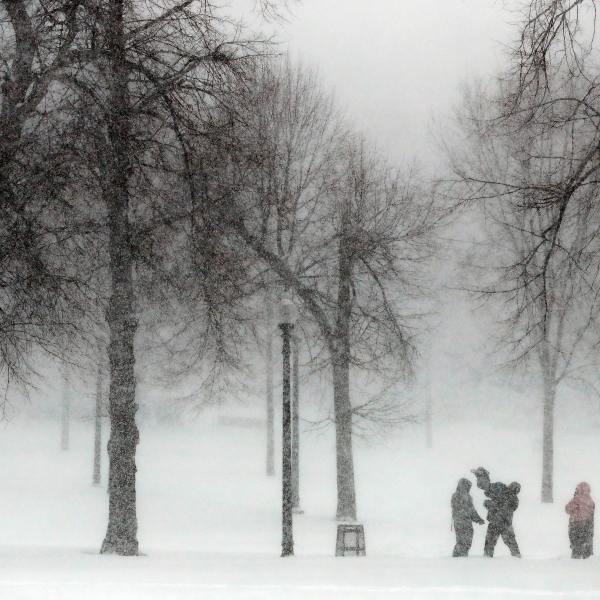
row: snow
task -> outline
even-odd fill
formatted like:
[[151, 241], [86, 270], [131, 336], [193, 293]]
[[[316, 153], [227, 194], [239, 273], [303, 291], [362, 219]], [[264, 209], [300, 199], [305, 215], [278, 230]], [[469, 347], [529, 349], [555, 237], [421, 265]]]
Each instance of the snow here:
[[[60, 424], [47, 421], [17, 419], [0, 427], [0, 599], [75, 599], [273, 599], [400, 598], [405, 599], [600, 598], [600, 560], [571, 561], [564, 507], [579, 480], [590, 481], [593, 496], [600, 500], [600, 446], [593, 428], [557, 432], [556, 504], [539, 504], [540, 440], [534, 426], [505, 428], [466, 422], [434, 428], [434, 449], [426, 450], [421, 426], [402, 429], [381, 440], [356, 440], [355, 451], [359, 520], [365, 526], [367, 557], [335, 558], [335, 469], [332, 432], [302, 432], [301, 451], [301, 505], [305, 513], [294, 517], [295, 557], [280, 559], [280, 480], [264, 476], [264, 434], [261, 430], [219, 426], [213, 414], [191, 425], [165, 428], [142, 422], [138, 461], [139, 542], [143, 557], [125, 558], [97, 554], [106, 527], [107, 497], [105, 486], [92, 487], [93, 424], [73, 423], [70, 451], [60, 451]], [[458, 479], [480, 464], [491, 470], [493, 480], [522, 482], [521, 505], [513, 522], [524, 559], [512, 559], [500, 540], [494, 560], [482, 558], [484, 527], [477, 527], [469, 559], [451, 559], [454, 536], [450, 529], [449, 501]], [[473, 487], [476, 508], [483, 513], [481, 492]]]

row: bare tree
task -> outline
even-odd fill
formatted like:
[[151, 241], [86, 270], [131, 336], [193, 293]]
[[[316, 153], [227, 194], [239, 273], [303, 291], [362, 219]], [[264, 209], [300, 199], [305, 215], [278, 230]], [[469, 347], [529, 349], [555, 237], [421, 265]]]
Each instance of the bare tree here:
[[[541, 262], [541, 256], [532, 250], [554, 217], [551, 208], [526, 215], [521, 210], [502, 223], [504, 234], [509, 237], [514, 252], [512, 263], [505, 266], [504, 289], [510, 289], [509, 296], [514, 308], [507, 322], [510, 331], [509, 340], [514, 352], [514, 362], [519, 362], [532, 353], [538, 364], [543, 390], [543, 439], [541, 496], [542, 502], [553, 502], [554, 439], [555, 403], [560, 384], [572, 377], [585, 378], [594, 367], [593, 348], [598, 335], [598, 319], [600, 307], [587, 286], [579, 283], [580, 273], [573, 273], [574, 264], [560, 256], [554, 257], [546, 267]], [[570, 228], [563, 227], [558, 242], [565, 253], [580, 254], [589, 236], [590, 212], [580, 212]], [[582, 256], [578, 261], [580, 269], [584, 260]], [[534, 273], [544, 273], [541, 277], [532, 277]]]
[[[355, 519], [356, 511], [352, 441], [352, 416], [370, 414], [366, 405], [352, 405], [350, 397], [350, 367], [384, 369], [385, 362], [398, 375], [410, 371], [413, 316], [403, 312], [418, 287], [419, 266], [431, 250], [429, 236], [437, 218], [430, 203], [419, 198], [415, 188], [367, 148], [363, 140], [348, 135], [329, 98], [320, 91], [313, 75], [284, 64], [274, 76], [266, 71], [256, 92], [260, 100], [246, 103], [259, 113], [247, 113], [243, 123], [222, 132], [220, 143], [226, 154], [213, 165], [227, 164], [227, 177], [216, 167], [212, 193], [227, 196], [230, 201], [218, 215], [225, 234], [242, 241], [268, 270], [299, 300], [304, 321], [312, 324], [312, 344], [322, 345], [323, 357], [332, 372], [337, 465], [338, 519]], [[228, 181], [229, 189], [223, 189], [223, 181]]]
[[[526, 7], [520, 26], [519, 43], [515, 46], [506, 81], [506, 85], [498, 104], [497, 117], [514, 131], [527, 130], [534, 139], [536, 135], [545, 135], [550, 126], [566, 139], [571, 134], [572, 140], [562, 148], [566, 151], [553, 155], [554, 164], [559, 165], [560, 179], [555, 177], [549, 185], [537, 181], [539, 192], [535, 201], [557, 205], [554, 219], [545, 235], [550, 243], [545, 245], [549, 254], [555, 250], [553, 243], [558, 237], [570, 204], [577, 203], [583, 188], [595, 185], [600, 164], [600, 89], [598, 85], [598, 63], [595, 55], [596, 47], [595, 33], [597, 21], [596, 2], [592, 0], [532, 0]], [[530, 161], [544, 161], [545, 157], [532, 155]]]
[[553, 502], [554, 419], [556, 393], [560, 383], [572, 377], [584, 377], [593, 365], [590, 355], [597, 335], [598, 309], [596, 283], [598, 212], [593, 200], [597, 188], [589, 182], [568, 192], [570, 199], [567, 203], [557, 200], [564, 192], [564, 185], [578, 168], [577, 154], [585, 140], [579, 120], [556, 127], [556, 120], [523, 122], [520, 115], [510, 119], [505, 115], [498, 116], [498, 107], [504, 107], [510, 85], [505, 83], [494, 96], [480, 89], [466, 96], [466, 112], [461, 119], [464, 147], [457, 147], [452, 154], [452, 168], [457, 177], [450, 187], [457, 200], [476, 200], [483, 212], [496, 248], [494, 255], [497, 279], [478, 288], [484, 296], [501, 295], [506, 311], [503, 342], [510, 352], [512, 366], [535, 360], [539, 369], [543, 403], [543, 458], [541, 498], [543, 502]]
[[[184, 179], [191, 141], [202, 134], [202, 117], [223, 104], [233, 89], [229, 82], [245, 69], [246, 56], [255, 51], [240, 38], [239, 30], [232, 21], [219, 17], [209, 1], [196, 5], [190, 1], [149, 6], [109, 0], [98, 5], [81, 6], [76, 52], [70, 52], [70, 66], [60, 79], [64, 113], [77, 115], [81, 173], [79, 192], [92, 199], [89, 209], [102, 233], [98, 250], [105, 272], [97, 291], [108, 329], [110, 439], [109, 444], [109, 522], [101, 552], [134, 555], [138, 551], [135, 477], [135, 456], [139, 435], [135, 419], [136, 410], [135, 345], [142, 309], [148, 302], [160, 300], [160, 290], [150, 297], [151, 285], [169, 283], [167, 264], [181, 240], [175, 233], [180, 223], [189, 223], [198, 212], [187, 195], [172, 191], [172, 181]], [[218, 290], [217, 280], [208, 277], [207, 267], [219, 252], [212, 242], [210, 224], [195, 222], [195, 238], [204, 238], [203, 261], [197, 264], [199, 275], [204, 276], [204, 289]], [[219, 318], [209, 320], [219, 350], [222, 337]]]
[[[59, 110], [61, 95], [56, 83], [70, 69], [80, 23], [79, 3], [54, 1], [42, 5], [18, 1], [0, 2], [0, 51], [2, 55], [0, 96], [0, 269], [2, 284], [0, 299], [0, 368], [8, 380], [23, 379], [28, 369], [28, 357], [37, 349], [42, 349], [54, 357], [64, 355], [67, 337], [72, 345], [88, 327], [89, 301], [93, 293], [89, 287], [89, 273], [94, 271], [89, 256], [83, 257], [81, 251], [90, 228], [72, 203], [67, 191], [76, 171], [77, 156], [72, 142], [76, 121]], [[77, 254], [78, 261], [71, 260]]]

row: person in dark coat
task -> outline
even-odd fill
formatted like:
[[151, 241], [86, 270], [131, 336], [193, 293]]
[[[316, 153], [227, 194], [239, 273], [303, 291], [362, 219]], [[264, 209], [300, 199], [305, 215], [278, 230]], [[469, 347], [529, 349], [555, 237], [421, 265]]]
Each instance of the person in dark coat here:
[[508, 486], [500, 482], [491, 482], [488, 471], [482, 467], [472, 470], [477, 480], [477, 487], [483, 490], [487, 498], [483, 505], [488, 511], [487, 519], [488, 523], [484, 548], [484, 556], [493, 557], [494, 549], [499, 537], [501, 537], [513, 556], [521, 558], [512, 523], [513, 513], [518, 507], [518, 494], [522, 486], [515, 481]]
[[518, 495], [521, 489], [521, 485], [517, 482], [513, 482], [507, 487], [506, 506], [506, 521], [507, 525], [505, 529], [505, 534], [503, 537], [504, 542], [511, 550], [511, 554], [514, 556], [521, 557], [516, 539], [513, 526], [513, 515], [519, 505]]
[[451, 503], [453, 524], [456, 537], [456, 544], [453, 551], [453, 557], [467, 557], [471, 547], [473, 536], [473, 522], [484, 525], [484, 521], [479, 515], [474, 507], [472, 498], [469, 492], [472, 485], [468, 479], [461, 478], [458, 483], [456, 491], [452, 496]]
[[593, 553], [594, 512], [595, 510], [595, 505], [590, 495], [590, 487], [588, 483], [582, 482], [576, 488], [573, 499], [566, 505], [565, 509], [569, 516], [569, 536], [572, 553], [572, 558], [589, 558]]

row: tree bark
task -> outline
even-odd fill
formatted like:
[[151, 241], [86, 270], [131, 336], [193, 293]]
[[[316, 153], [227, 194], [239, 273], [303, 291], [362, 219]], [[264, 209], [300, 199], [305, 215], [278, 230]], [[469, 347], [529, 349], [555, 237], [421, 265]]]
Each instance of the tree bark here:
[[101, 482], [101, 464], [102, 416], [102, 380], [103, 372], [101, 360], [99, 361], [97, 369], [96, 389], [95, 410], [94, 444], [93, 469], [93, 484], [98, 486]]
[[554, 413], [556, 390], [556, 386], [551, 377], [545, 374], [544, 380], [543, 421], [543, 442], [542, 465], [542, 478], [541, 499], [543, 503], [553, 503], [553, 483], [554, 461]]
[[349, 363], [340, 356], [333, 365], [334, 406], [335, 413], [336, 445], [337, 489], [337, 506], [336, 519], [341, 520], [356, 520], [356, 503], [352, 443], [352, 413], [349, 395]]
[[110, 0], [107, 30], [110, 58], [111, 84], [109, 106], [108, 133], [112, 154], [108, 159], [108, 184], [105, 192], [109, 215], [109, 244], [112, 287], [106, 315], [109, 331], [108, 353], [110, 368], [109, 411], [111, 430], [108, 444], [109, 464], [109, 521], [101, 552], [123, 555], [134, 555], [138, 553], [136, 500], [136, 470], [135, 457], [139, 434], [135, 420], [137, 407], [135, 397], [136, 392], [134, 343], [137, 326], [134, 304], [133, 275], [133, 260], [130, 235], [128, 182], [130, 173], [130, 113], [128, 87], [128, 69], [126, 60], [124, 26], [124, 0]]
[[356, 520], [356, 505], [352, 442], [352, 408], [350, 398], [350, 360], [351, 354], [350, 329], [352, 309], [352, 250], [350, 236], [350, 202], [346, 200], [342, 209], [341, 222], [341, 232], [338, 250], [338, 291], [336, 328], [335, 339], [330, 344], [333, 366], [334, 408], [336, 432], [337, 488], [338, 501], [336, 516], [338, 520]]
[[[27, 3], [21, 0], [2, 1], [3, 8], [7, 11], [14, 34], [15, 44], [15, 54], [9, 75], [0, 85], [2, 101], [0, 105], [0, 173], [13, 157], [19, 139], [21, 134], [25, 118], [22, 108], [33, 80], [32, 66], [36, 52], [36, 36], [27, 9]], [[4, 190], [7, 185], [4, 177], [0, 177], [0, 189]]]
[[266, 355], [266, 472], [267, 476], [274, 476], [275, 472], [274, 463], [274, 412], [273, 389], [273, 312], [271, 303], [267, 302], [266, 308], [267, 324]]
[[[547, 339], [544, 339], [542, 344], [540, 344], [538, 357], [542, 375], [543, 393], [543, 421], [542, 428], [543, 432], [542, 451], [542, 469], [541, 502], [546, 503], [553, 503], [554, 442], [554, 409], [557, 384], [555, 379], [556, 363], [551, 354], [551, 346]], [[559, 335], [562, 328], [562, 323], [559, 329]]]
[[293, 325], [282, 322], [279, 326], [282, 332], [283, 382], [282, 423], [282, 552], [281, 557], [293, 555], [293, 510], [292, 487], [292, 454], [291, 421], [290, 374], [290, 338]]

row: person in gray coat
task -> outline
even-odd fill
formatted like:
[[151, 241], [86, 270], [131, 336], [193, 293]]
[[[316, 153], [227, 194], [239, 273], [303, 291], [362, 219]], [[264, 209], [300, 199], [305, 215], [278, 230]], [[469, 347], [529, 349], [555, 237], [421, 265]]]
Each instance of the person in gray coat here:
[[457, 488], [452, 497], [451, 502], [453, 525], [456, 537], [456, 543], [453, 552], [453, 557], [467, 557], [471, 546], [474, 532], [472, 523], [484, 524], [484, 520], [479, 515], [474, 507], [472, 498], [469, 492], [472, 485], [468, 479], [461, 478], [458, 483]]

